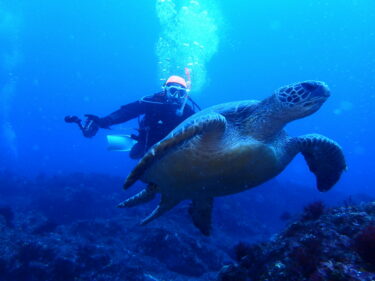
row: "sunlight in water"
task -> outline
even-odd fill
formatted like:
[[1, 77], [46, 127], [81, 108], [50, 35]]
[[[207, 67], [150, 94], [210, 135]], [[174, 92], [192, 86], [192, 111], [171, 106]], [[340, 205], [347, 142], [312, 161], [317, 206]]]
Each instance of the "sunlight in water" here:
[[14, 16], [3, 8], [0, 2], [0, 44], [1, 42], [0, 51], [0, 74], [1, 78], [0, 91], [0, 147], [4, 145], [4, 150], [13, 158], [17, 158], [16, 135], [9, 120], [9, 114], [11, 106], [11, 102], [15, 92], [16, 80], [14, 73], [15, 67], [18, 65], [20, 56], [17, 48], [18, 34], [18, 22]]
[[207, 73], [206, 69], [206, 65], [217, 51], [219, 40], [218, 27], [220, 18], [220, 14], [217, 6], [215, 2], [210, 0], [157, 0], [156, 5], [156, 10], [161, 26], [161, 35], [157, 43], [156, 52], [159, 62], [159, 77], [161, 81], [165, 81], [169, 76], [174, 74], [184, 76], [184, 69], [187, 68], [191, 71], [192, 91], [199, 91], [205, 85]]

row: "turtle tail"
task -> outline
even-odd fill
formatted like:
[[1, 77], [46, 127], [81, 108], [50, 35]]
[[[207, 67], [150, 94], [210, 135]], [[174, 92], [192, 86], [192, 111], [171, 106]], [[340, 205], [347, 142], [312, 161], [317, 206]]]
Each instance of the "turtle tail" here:
[[321, 191], [327, 191], [333, 187], [340, 178], [342, 173], [347, 167], [344, 155], [341, 147], [334, 141], [321, 135], [315, 134], [308, 134], [310, 135], [305, 135], [298, 138], [298, 142], [300, 150], [306, 161], [309, 167], [310, 171], [314, 173], [316, 177], [318, 190]]

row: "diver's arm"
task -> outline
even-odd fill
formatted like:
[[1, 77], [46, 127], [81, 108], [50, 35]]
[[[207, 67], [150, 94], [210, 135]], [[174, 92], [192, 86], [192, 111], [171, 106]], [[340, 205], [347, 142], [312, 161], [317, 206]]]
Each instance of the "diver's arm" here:
[[123, 106], [118, 110], [105, 117], [99, 119], [98, 125], [102, 128], [108, 128], [112, 125], [120, 124], [135, 118], [142, 114], [146, 113], [146, 105], [144, 102], [140, 101], [136, 101], [125, 105]]

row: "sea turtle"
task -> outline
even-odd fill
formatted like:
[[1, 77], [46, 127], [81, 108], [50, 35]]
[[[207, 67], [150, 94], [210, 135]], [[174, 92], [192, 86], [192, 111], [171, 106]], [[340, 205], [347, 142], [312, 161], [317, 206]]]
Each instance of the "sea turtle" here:
[[238, 193], [261, 184], [279, 174], [299, 152], [303, 155], [310, 169], [316, 176], [318, 190], [328, 191], [339, 179], [346, 166], [344, 155], [339, 145], [329, 138], [316, 134], [311, 134], [298, 137], [291, 137], [283, 130], [284, 126], [291, 121], [305, 117], [317, 111], [330, 95], [329, 90], [325, 83], [317, 81], [304, 81], [279, 88], [269, 97], [261, 101], [249, 100], [226, 103], [210, 107], [188, 118], [162, 140], [153, 146], [139, 162], [127, 178], [123, 188], [127, 189], [139, 179], [148, 184], [146, 188], [132, 197], [119, 204], [119, 207], [131, 207], [152, 200], [157, 192], [162, 195], [158, 207], [140, 224], [145, 224], [160, 216], [184, 200], [192, 200], [189, 211], [194, 224], [204, 235], [209, 235], [211, 227], [211, 215], [214, 197]]

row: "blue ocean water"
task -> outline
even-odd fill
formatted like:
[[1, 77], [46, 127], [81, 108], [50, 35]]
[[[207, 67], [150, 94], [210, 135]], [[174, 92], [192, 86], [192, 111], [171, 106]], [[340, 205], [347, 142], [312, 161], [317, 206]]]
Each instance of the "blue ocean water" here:
[[[93, 139], [83, 139], [78, 131], [62, 122], [64, 115], [90, 113], [103, 116], [140, 97], [158, 91], [160, 87], [157, 71], [158, 63], [155, 48], [161, 29], [155, 9], [155, 0], [140, 4], [121, 1], [88, 1], [56, 3], [49, 1], [2, 1], [1, 10], [5, 19], [2, 28], [2, 54], [15, 65], [2, 68], [3, 87], [12, 82], [12, 94], [1, 103], [6, 103], [7, 120], [15, 136], [10, 144], [2, 144], [2, 165], [27, 173], [54, 173], [66, 171], [99, 171], [125, 175], [132, 165], [124, 154], [106, 152], [105, 131]], [[301, 80], [316, 79], [324, 81], [331, 87], [332, 96], [319, 112], [305, 119], [294, 122], [288, 126], [289, 133], [296, 135], [312, 132], [324, 134], [338, 141], [344, 148], [349, 168], [338, 188], [360, 190], [370, 193], [374, 177], [372, 160], [374, 156], [372, 124], [374, 120], [374, 55], [375, 37], [373, 28], [375, 7], [373, 1], [286, 1], [266, 1], [251, 3], [243, 1], [217, 1], [214, 6], [220, 10], [221, 18], [217, 20], [219, 41], [217, 50], [210, 61], [206, 62], [207, 76], [203, 89], [191, 94], [202, 107], [233, 100], [250, 99], [263, 99], [280, 86]], [[307, 172], [302, 161], [287, 171], [289, 177], [305, 178]], [[137, 126], [131, 123], [130, 128]]]
[[[112, 131], [102, 130], [92, 139], [85, 139], [75, 126], [64, 123], [64, 116], [71, 114], [81, 116], [88, 113], [105, 116], [125, 104], [160, 90], [163, 80], [169, 71], [180, 71], [185, 65], [193, 68], [192, 97], [203, 108], [228, 101], [265, 98], [281, 86], [304, 80], [321, 80], [329, 85], [332, 95], [317, 113], [288, 125], [286, 129], [293, 136], [311, 133], [320, 133], [337, 141], [343, 148], [349, 167], [331, 192], [324, 194], [325, 199], [334, 201], [336, 194], [375, 196], [375, 148], [374, 144], [375, 98], [375, 2], [371, 0], [327, 0], [247, 1], [239, 0], [151, 1], [93, 0], [71, 1], [0, 0], [0, 170], [31, 178], [41, 174], [54, 176], [72, 173], [102, 173], [125, 178], [136, 162], [129, 158], [126, 152], [107, 151], [106, 137], [108, 133], [130, 133], [138, 126], [136, 120], [114, 127]], [[302, 157], [297, 157], [277, 179], [283, 182], [292, 182], [303, 189], [316, 191], [314, 178]], [[183, 14], [177, 24], [167, 18], [183, 12], [183, 6], [194, 12]], [[160, 37], [175, 41], [176, 46], [160, 45]], [[157, 9], [157, 5], [174, 4], [174, 12], [162, 7], [163, 15]], [[183, 43], [185, 51], [178, 50]], [[194, 38], [200, 38], [203, 42], [196, 42]]]

